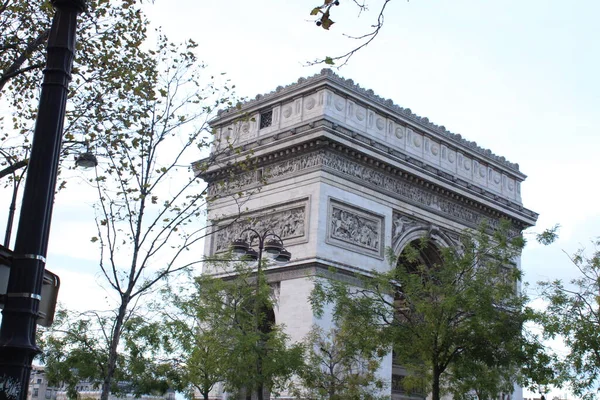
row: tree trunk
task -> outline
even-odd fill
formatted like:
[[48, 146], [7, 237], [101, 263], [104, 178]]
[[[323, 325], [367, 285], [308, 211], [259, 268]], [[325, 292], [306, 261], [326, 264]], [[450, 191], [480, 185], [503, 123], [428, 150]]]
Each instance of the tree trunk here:
[[432, 386], [432, 400], [440, 400], [440, 373], [439, 369], [437, 365], [434, 365], [433, 369]]
[[262, 383], [260, 383], [258, 384], [257, 393], [257, 400], [264, 400], [264, 387]]
[[330, 382], [329, 386], [328, 391], [329, 400], [333, 400], [335, 399], [336, 389], [336, 385], [334, 369], [332, 363], [329, 367], [330, 377]]
[[121, 332], [125, 317], [129, 301], [129, 295], [122, 295], [121, 305], [115, 322], [115, 326], [109, 347], [109, 357], [108, 364], [102, 387], [100, 400], [108, 400], [110, 392], [110, 388], [116, 368], [116, 364], [118, 353], [117, 349], [120, 340]]

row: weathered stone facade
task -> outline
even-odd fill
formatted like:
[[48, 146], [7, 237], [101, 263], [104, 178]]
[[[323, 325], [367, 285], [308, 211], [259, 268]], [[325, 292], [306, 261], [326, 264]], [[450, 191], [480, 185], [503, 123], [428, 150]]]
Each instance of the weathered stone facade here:
[[[526, 176], [520, 172], [518, 166], [418, 116], [326, 70], [320, 74], [297, 82], [244, 104], [240, 109], [220, 114], [212, 123], [218, 137], [213, 152], [225, 151], [218, 166], [204, 168], [202, 159], [194, 164], [196, 173], [209, 183], [209, 196], [213, 199], [207, 211], [215, 232], [206, 243], [206, 254], [222, 252], [248, 226], [274, 230], [283, 240], [292, 257], [290, 264], [269, 267], [270, 280], [278, 283], [277, 323], [283, 323], [294, 340], [301, 340], [314, 323], [326, 327], [331, 323], [326, 318], [316, 319], [307, 300], [312, 288], [312, 277], [334, 266], [340, 273], [390, 269], [384, 255], [386, 247], [398, 252], [411, 240], [427, 235], [450, 247], [458, 242], [460, 232], [467, 228], [475, 228], [485, 221], [493, 228], [503, 218], [510, 220], [518, 230], [535, 224], [538, 215], [522, 206], [520, 187]], [[235, 161], [248, 156], [253, 160], [253, 167], [245, 172], [232, 170]], [[389, 355], [380, 373], [392, 384], [392, 361]], [[224, 143], [231, 143], [238, 151], [227, 152]]]

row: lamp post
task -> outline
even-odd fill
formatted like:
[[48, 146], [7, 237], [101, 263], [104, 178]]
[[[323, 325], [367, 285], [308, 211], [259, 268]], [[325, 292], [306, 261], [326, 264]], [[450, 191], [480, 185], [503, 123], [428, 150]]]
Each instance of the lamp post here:
[[[255, 329], [261, 336], [256, 346], [261, 348], [258, 353], [256, 369], [257, 375], [260, 380], [257, 386], [257, 400], [263, 400], [264, 396], [264, 386], [262, 380], [262, 347], [264, 343], [262, 336], [264, 332], [260, 332], [260, 305], [258, 300], [258, 296], [260, 289], [262, 270], [263, 253], [265, 252], [274, 260], [280, 262], [288, 262], [291, 258], [291, 253], [284, 248], [282, 240], [280, 236], [269, 230], [264, 231], [262, 234], [251, 228], [246, 228], [240, 233], [240, 238], [232, 242], [231, 247], [233, 253], [241, 256], [248, 261], [258, 261], [256, 281], [256, 298], [254, 303]], [[247, 232], [254, 233], [249, 242], [241, 237]], [[254, 238], [258, 238], [258, 251], [251, 248]]]
[[48, 242], [54, 194], [56, 183], [69, 81], [75, 49], [75, 39], [77, 15], [85, 9], [85, 0], [52, 0], [55, 12], [48, 41], [46, 66], [40, 96], [39, 109], [33, 139], [32, 149], [24, 191], [12, 265], [8, 285], [0, 335], [0, 400], [26, 400], [32, 360], [39, 351], [35, 341], [36, 323], [38, 315]]

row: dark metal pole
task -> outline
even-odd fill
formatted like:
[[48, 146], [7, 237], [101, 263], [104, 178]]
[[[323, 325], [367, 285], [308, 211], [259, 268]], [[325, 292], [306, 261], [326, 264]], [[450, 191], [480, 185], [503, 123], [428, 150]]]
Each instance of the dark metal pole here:
[[257, 387], [257, 400], [263, 400], [264, 394], [264, 389], [262, 371], [262, 353], [264, 345], [264, 341], [262, 337], [263, 333], [260, 328], [260, 308], [262, 304], [259, 304], [260, 281], [262, 273], [262, 258], [265, 238], [267, 235], [267, 231], [261, 236], [259, 234], [259, 244], [258, 261], [256, 281], [256, 296], [254, 304], [255, 304], [255, 328], [257, 333], [261, 336], [258, 345], [259, 350], [257, 360], [257, 373], [259, 381]]
[[56, 10], [48, 40], [47, 59], [40, 97], [39, 109], [34, 133], [32, 149], [24, 191], [14, 251], [14, 258], [9, 279], [0, 335], [0, 400], [26, 400], [33, 357], [40, 351], [35, 342], [36, 323], [45, 264], [63, 128], [69, 81], [75, 49], [75, 39], [77, 16], [85, 8], [85, 0], [51, 0]]
[[16, 209], [16, 203], [18, 194], [18, 190], [21, 182], [20, 179], [15, 176], [15, 180], [13, 182], [13, 191], [11, 201], [9, 208], [9, 213], [5, 235], [4, 243], [4, 247], [8, 248], [10, 247], [10, 243], [14, 218], [14, 216]]

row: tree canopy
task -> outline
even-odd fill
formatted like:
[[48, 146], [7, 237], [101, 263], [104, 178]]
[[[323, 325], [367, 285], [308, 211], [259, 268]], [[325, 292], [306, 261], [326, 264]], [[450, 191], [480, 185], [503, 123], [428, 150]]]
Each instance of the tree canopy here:
[[[145, 354], [127, 338], [143, 338], [133, 321], [143, 321], [145, 303], [139, 299], [150, 293], [170, 276], [190, 269], [201, 261], [201, 257], [190, 257], [190, 249], [199, 249], [202, 239], [209, 233], [202, 215], [206, 202], [206, 187], [195, 176], [191, 169], [191, 162], [210, 146], [212, 135], [207, 122], [219, 107], [233, 105], [231, 87], [217, 85], [212, 77], [203, 77], [203, 66], [194, 55], [195, 42], [189, 41], [181, 45], [172, 44], [164, 35], [159, 35], [157, 46], [144, 51], [146, 63], [144, 71], [135, 71], [136, 80], [143, 83], [144, 90], [133, 90], [113, 98], [108, 93], [110, 118], [95, 120], [96, 131], [88, 132], [100, 162], [88, 183], [98, 192], [95, 206], [97, 234], [90, 238], [98, 247], [100, 276], [115, 302], [115, 308], [107, 313], [83, 314], [69, 323], [74, 330], [83, 325], [94, 326], [89, 335], [82, 336], [70, 329], [55, 332], [59, 339], [46, 342], [74, 355], [86, 350], [94, 369], [77, 369], [77, 377], [91, 380], [101, 387], [102, 399], [106, 400], [121, 376], [131, 376], [133, 367], [138, 368], [138, 376], [132, 382], [157, 374], [137, 360]], [[73, 357], [48, 359], [65, 364], [65, 368], [55, 367], [57, 371], [72, 371]], [[214, 154], [203, 166], [210, 167], [219, 154]], [[131, 357], [128, 363], [122, 362], [127, 354]], [[126, 341], [123, 348], [121, 339], [124, 334]], [[221, 151], [231, 151], [225, 144]]]
[[[284, 326], [275, 324], [273, 310], [277, 305], [271, 285], [266, 281], [262, 268], [257, 276], [245, 263], [239, 262], [227, 270], [234, 275], [224, 279], [208, 275], [204, 275], [196, 279], [191, 291], [183, 295], [177, 292], [171, 292], [168, 298], [174, 305], [173, 309], [164, 311], [166, 328], [174, 343], [174, 356], [173, 371], [180, 376], [181, 387], [192, 399], [195, 389], [206, 400], [211, 390], [220, 382], [227, 392], [234, 393], [256, 394], [259, 399], [263, 391], [276, 393], [286, 387], [293, 373], [297, 372], [303, 364], [303, 345], [290, 343]], [[213, 271], [218, 269], [213, 261]]]
[[[514, 262], [524, 244], [523, 237], [504, 222], [498, 230], [490, 231], [485, 225], [476, 231], [466, 233], [459, 248], [443, 247], [427, 238], [413, 242], [398, 255], [389, 252], [392, 269], [384, 273], [373, 271], [357, 288], [341, 282], [320, 283], [313, 295], [314, 304], [321, 309], [326, 303], [333, 303], [335, 319], [377, 340], [381, 347], [393, 349], [395, 364], [404, 368], [407, 372], [397, 378], [401, 381], [402, 390], [426, 390], [436, 400], [446, 393], [465, 398], [476, 392], [479, 398], [491, 398], [501, 393], [512, 393], [515, 381], [528, 382], [527, 378], [538, 379], [533, 375], [537, 367], [527, 360], [527, 351], [539, 352], [542, 348], [522, 334], [523, 324], [533, 316], [526, 306], [527, 297], [517, 289], [521, 274]], [[494, 379], [489, 379], [489, 372], [493, 372]]]
[[[88, 0], [87, 11], [79, 16], [77, 35], [77, 47], [69, 93], [65, 126], [65, 138], [67, 142], [62, 150], [64, 155], [89, 148], [95, 150], [95, 139], [106, 132], [102, 121], [117, 119], [125, 110], [125, 98], [131, 104], [151, 95], [154, 90], [152, 86], [153, 60], [150, 54], [142, 50], [142, 45], [147, 38], [148, 22], [141, 11], [139, 2], [135, 0]], [[41, 2], [30, 2], [7, 0], [0, 4], [0, 122], [0, 147], [3, 157], [0, 161], [0, 166], [7, 166], [27, 162], [37, 110], [41, 72], [45, 62], [45, 47], [54, 11], [49, 0]]]
[[[540, 313], [539, 321], [543, 329], [544, 336], [549, 339], [561, 339], [566, 347], [567, 351], [565, 355], [558, 357], [558, 361], [553, 365], [559, 373], [559, 383], [566, 383], [578, 397], [589, 399], [597, 398], [600, 378], [600, 239], [592, 240], [591, 249], [582, 248], [569, 257], [571, 264], [576, 270], [577, 276], [568, 282], [560, 280], [548, 281], [539, 283], [543, 297], [547, 302], [547, 308]], [[543, 242], [549, 244], [552, 240]]]

